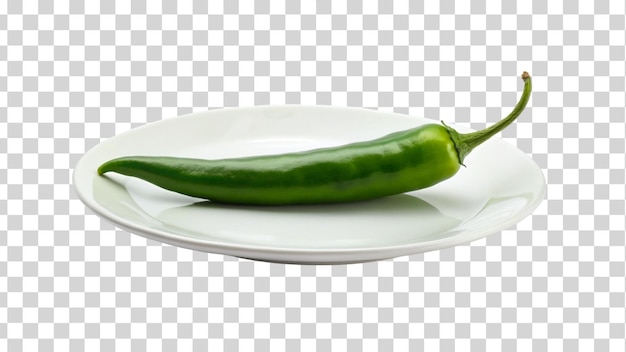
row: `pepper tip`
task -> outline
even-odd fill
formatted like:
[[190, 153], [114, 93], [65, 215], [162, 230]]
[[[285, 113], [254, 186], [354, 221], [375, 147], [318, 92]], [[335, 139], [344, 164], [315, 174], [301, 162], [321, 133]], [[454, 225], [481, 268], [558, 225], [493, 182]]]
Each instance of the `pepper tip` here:
[[107, 172], [109, 171], [107, 167], [108, 166], [108, 162], [106, 162], [102, 164], [97, 168], [97, 173], [100, 177], [101, 176]]
[[530, 76], [528, 72], [524, 71], [521, 76], [521, 77], [525, 82], [529, 77], [530, 79]]

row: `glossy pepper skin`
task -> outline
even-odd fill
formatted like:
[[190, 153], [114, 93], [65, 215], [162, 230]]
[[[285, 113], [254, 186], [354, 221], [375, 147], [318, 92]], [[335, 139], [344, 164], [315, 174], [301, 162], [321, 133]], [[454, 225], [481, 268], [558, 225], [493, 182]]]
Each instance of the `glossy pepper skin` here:
[[457, 173], [466, 155], [474, 148], [513, 122], [526, 106], [531, 92], [531, 77], [525, 71], [522, 77], [525, 83], [522, 97], [509, 116], [487, 129], [463, 135], [446, 125], [430, 124], [390, 134], [374, 140], [354, 143], [341, 146], [285, 154], [213, 160], [170, 157], [140, 156], [123, 157], [107, 161], [98, 168], [98, 173], [114, 172], [139, 178], [165, 189], [187, 195], [222, 203], [254, 205], [281, 205], [333, 203], [359, 201], [393, 195], [429, 187], [451, 177]]

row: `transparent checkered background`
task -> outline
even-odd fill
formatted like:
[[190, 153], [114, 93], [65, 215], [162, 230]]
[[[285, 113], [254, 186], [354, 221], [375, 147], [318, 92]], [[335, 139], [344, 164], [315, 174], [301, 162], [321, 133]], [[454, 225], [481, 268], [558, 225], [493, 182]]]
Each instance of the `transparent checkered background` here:
[[[625, 4], [619, 1], [509, 1], [505, 2], [467, 1], [227, 1], [16, 1], [0, 0], [0, 335], [0, 351], [171, 351], [240, 350], [279, 351], [314, 350], [397, 351], [624, 351], [626, 326], [625, 209]], [[548, 184], [547, 198], [535, 213], [514, 227], [468, 245], [374, 263], [334, 266], [306, 266], [271, 264], [191, 251], [154, 242], [115, 228], [87, 210], [72, 191], [71, 172], [79, 157], [96, 144], [137, 126], [186, 113], [224, 107], [269, 104], [311, 104], [366, 107], [449, 121], [479, 129], [498, 120], [516, 102], [521, 86], [519, 74], [526, 69], [534, 76], [534, 92], [527, 112], [501, 135], [533, 158], [544, 171]]]

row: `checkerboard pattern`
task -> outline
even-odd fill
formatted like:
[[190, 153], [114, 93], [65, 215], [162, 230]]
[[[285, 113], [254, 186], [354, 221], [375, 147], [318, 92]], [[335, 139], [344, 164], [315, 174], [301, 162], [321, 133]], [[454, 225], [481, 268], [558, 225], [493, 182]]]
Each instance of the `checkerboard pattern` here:
[[[236, 1], [0, 1], [0, 351], [236, 351], [331, 351], [626, 351], [626, 241], [625, 4], [619, 1], [521, 1], [517, 2], [455, 1]], [[526, 69], [533, 75], [534, 93], [526, 114], [500, 136], [521, 149], [541, 166], [548, 184], [546, 199], [535, 213], [515, 226], [469, 245], [373, 263], [333, 266], [302, 266], [264, 263], [182, 249], [144, 239], [103, 222], [80, 203], [71, 186], [72, 169], [83, 154], [98, 143], [137, 126], [186, 113], [224, 107], [275, 104], [309, 104], [365, 107], [448, 121], [478, 129], [497, 121], [516, 102], [521, 85], [518, 75]]]

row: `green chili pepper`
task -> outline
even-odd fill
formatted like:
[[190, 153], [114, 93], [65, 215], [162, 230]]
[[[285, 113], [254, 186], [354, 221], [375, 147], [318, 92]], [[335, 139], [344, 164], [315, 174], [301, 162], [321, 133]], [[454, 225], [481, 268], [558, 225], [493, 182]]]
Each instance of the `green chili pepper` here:
[[463, 135], [447, 125], [429, 124], [390, 134], [374, 140], [354, 143], [341, 146], [284, 154], [214, 160], [168, 157], [136, 156], [123, 157], [107, 161], [98, 168], [98, 173], [114, 172], [139, 178], [165, 189], [194, 197], [203, 198], [222, 203], [260, 205], [274, 205], [331, 203], [357, 201], [403, 193], [432, 186], [455, 175], [463, 163], [464, 158], [476, 147], [512, 123], [524, 109], [529, 99], [532, 87], [530, 76], [525, 71], [521, 76], [525, 83], [521, 99], [507, 117], [487, 129]]

